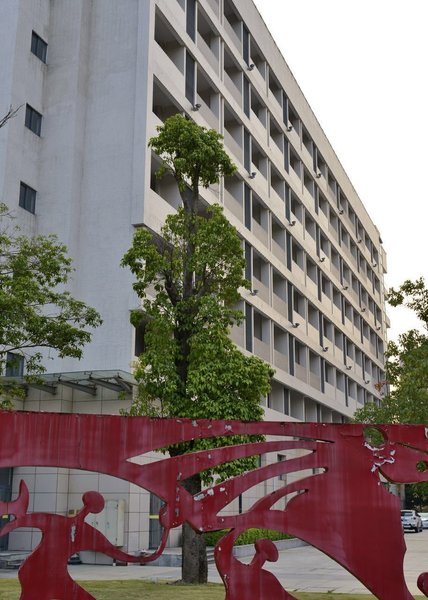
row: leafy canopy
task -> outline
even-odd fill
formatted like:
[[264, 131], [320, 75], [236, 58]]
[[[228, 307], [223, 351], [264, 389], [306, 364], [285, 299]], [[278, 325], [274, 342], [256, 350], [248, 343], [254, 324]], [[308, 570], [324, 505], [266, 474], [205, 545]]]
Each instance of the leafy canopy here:
[[195, 193], [199, 186], [206, 188], [213, 184], [218, 182], [221, 176], [231, 176], [236, 169], [226, 152], [221, 142], [222, 136], [215, 130], [202, 127], [178, 114], [167, 118], [163, 126], [157, 127], [158, 135], [149, 141], [149, 145], [164, 162], [156, 174], [161, 178], [167, 171], [172, 172], [176, 180], [180, 192], [184, 192], [189, 185]]
[[[254, 420], [262, 419], [260, 397], [268, 392], [272, 371], [268, 365], [256, 357], [243, 355], [228, 337], [232, 325], [241, 321], [243, 316], [235, 307], [240, 298], [239, 287], [249, 287], [243, 276], [244, 262], [240, 240], [235, 230], [224, 216], [220, 206], [203, 208], [198, 189], [218, 183], [221, 177], [232, 175], [236, 168], [225, 151], [219, 133], [199, 126], [180, 115], [175, 115], [166, 120], [163, 126], [157, 128], [158, 134], [148, 144], [163, 162], [156, 176], [161, 177], [168, 172], [175, 178], [182, 205], [176, 213], [168, 217], [159, 238], [143, 229], [136, 233], [132, 247], [123, 259], [123, 265], [130, 267], [136, 279], [134, 288], [141, 299], [141, 309], [132, 314], [133, 323], [145, 322], [144, 350], [137, 363], [136, 376], [139, 382], [139, 393], [130, 414], [153, 414], [179, 417]], [[182, 578], [186, 583], [207, 582], [207, 565], [204, 539], [185, 522], [183, 528]], [[182, 443], [167, 449], [172, 455], [233, 443], [254, 441], [258, 438], [235, 437]], [[256, 460], [252, 457], [225, 464], [215, 470], [218, 477], [228, 477], [255, 466]], [[193, 495], [201, 490], [202, 480], [207, 484], [215, 476], [211, 471], [187, 478], [182, 485]]]
[[[370, 403], [355, 413], [355, 419], [361, 422], [374, 423], [428, 423], [428, 337], [426, 333], [413, 329], [400, 335], [397, 342], [389, 342], [385, 355], [386, 361], [386, 375], [387, 383], [390, 387], [380, 404]], [[423, 277], [413, 282], [407, 279], [398, 289], [391, 288], [388, 292], [387, 301], [392, 306], [404, 306], [414, 311], [422, 323], [423, 329], [428, 330], [428, 292]]]
[[[135, 277], [134, 288], [141, 300], [141, 307], [132, 314], [133, 325], [144, 323], [144, 349], [137, 362], [135, 375], [139, 383], [139, 393], [130, 414], [222, 419], [261, 420], [263, 413], [259, 398], [268, 393], [273, 372], [268, 364], [253, 356], [245, 356], [229, 338], [230, 327], [243, 321], [243, 313], [235, 308], [240, 298], [239, 289], [250, 286], [244, 277], [245, 262], [239, 237], [235, 229], [226, 218], [221, 207], [217, 204], [200, 210], [199, 186], [207, 187], [219, 181], [221, 176], [232, 174], [235, 168], [224, 150], [219, 133], [201, 127], [178, 114], [166, 120], [157, 137], [150, 140], [150, 146], [163, 158], [163, 165], [156, 175], [161, 178], [167, 170], [175, 177], [183, 203], [177, 212], [168, 216], [159, 238], [143, 227], [136, 232], [132, 246], [121, 263], [130, 268]], [[237, 437], [217, 440], [197, 441], [169, 448], [171, 455], [245, 440]], [[218, 472], [224, 477], [254, 466], [254, 458], [226, 465]], [[205, 473], [205, 482], [209, 481], [213, 473]]]

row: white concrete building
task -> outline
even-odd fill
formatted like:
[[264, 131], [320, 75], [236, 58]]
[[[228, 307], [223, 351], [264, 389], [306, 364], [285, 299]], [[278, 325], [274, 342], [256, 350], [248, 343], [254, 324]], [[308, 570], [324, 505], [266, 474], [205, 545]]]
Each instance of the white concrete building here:
[[[76, 268], [71, 293], [98, 309], [105, 323], [95, 332], [82, 361], [50, 359], [48, 372], [84, 372], [71, 378], [86, 385], [90, 371], [131, 372], [139, 335], [129, 323], [129, 311], [139, 305], [131, 287], [132, 275], [118, 264], [129, 247], [135, 227], [144, 224], [158, 232], [167, 214], [177, 206], [178, 195], [172, 180], [155, 181], [154, 175], [158, 162], [146, 143], [167, 116], [181, 111], [202, 125], [220, 130], [226, 148], [239, 168], [235, 176], [201, 193], [207, 203], [220, 202], [241, 236], [253, 290], [241, 299], [247, 322], [231, 334], [245, 352], [253, 352], [272, 363], [276, 370], [271, 394], [265, 401], [268, 418], [342, 422], [365, 402], [379, 397], [379, 385], [384, 379], [384, 350], [387, 322], [385, 311], [383, 276], [387, 265], [378, 229], [371, 220], [288, 67], [251, 0], [5, 0], [0, 3], [0, 115], [11, 106], [23, 105], [16, 118], [0, 131], [0, 197], [12, 209], [25, 233], [56, 233], [68, 247]], [[133, 552], [148, 545], [140, 526], [126, 526], [126, 546]], [[76, 509], [66, 499], [58, 510]], [[86, 411], [78, 401], [67, 409]]]

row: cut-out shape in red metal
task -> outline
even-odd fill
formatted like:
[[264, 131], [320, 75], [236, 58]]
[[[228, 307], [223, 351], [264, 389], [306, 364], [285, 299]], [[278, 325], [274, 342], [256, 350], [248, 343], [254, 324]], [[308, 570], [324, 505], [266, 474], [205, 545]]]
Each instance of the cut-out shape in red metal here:
[[30, 527], [42, 530], [42, 538], [39, 544], [19, 569], [18, 577], [22, 588], [21, 600], [96, 600], [92, 596], [74, 581], [68, 573], [67, 566], [69, 557], [82, 550], [91, 550], [101, 552], [118, 560], [130, 562], [138, 562], [137, 558], [122, 552], [108, 541], [99, 531], [84, 521], [85, 517], [90, 513], [96, 514], [102, 511], [105, 499], [96, 491], [85, 492], [82, 497], [84, 507], [73, 517], [38, 512], [28, 513], [29, 492], [25, 482], [21, 481], [18, 499], [11, 503], [0, 503], [0, 510], [15, 517], [0, 530], [1, 536], [21, 527]]
[[[294, 535], [326, 553], [354, 575], [380, 600], [408, 600], [412, 598], [404, 580], [403, 565], [405, 546], [400, 517], [399, 499], [386, 489], [380, 478], [399, 483], [428, 480], [428, 471], [418, 469], [417, 465], [428, 461], [427, 428], [421, 425], [376, 425], [385, 440], [381, 446], [375, 448], [365, 441], [363, 425], [274, 422], [244, 423], [239, 422], [174, 419], [165, 420], [134, 417], [0, 412], [0, 466], [52, 466], [74, 468], [109, 474], [127, 480], [159, 496], [165, 503], [159, 514], [164, 531], [161, 545], [153, 555], [125, 560], [147, 562], [162, 553], [169, 531], [186, 521], [199, 532], [228, 528], [230, 532], [218, 542], [215, 552], [216, 563], [225, 584], [227, 600], [241, 600], [243, 589], [247, 599], [262, 600], [273, 597], [286, 600], [293, 597], [266, 568], [266, 561], [275, 561], [278, 553], [270, 541], [260, 539], [256, 544], [256, 554], [248, 566], [232, 557], [233, 542], [241, 532], [251, 527], [273, 529]], [[39, 575], [35, 570], [54, 553], [66, 557], [81, 544], [70, 545], [71, 521], [67, 517], [26, 512], [26, 490], [22, 487], [18, 499], [6, 505], [0, 503], [0, 509], [16, 516], [7, 527], [11, 528], [38, 522], [44, 534], [42, 541], [21, 569], [26, 575], [20, 578], [25, 593]], [[183, 480], [197, 472], [240, 457], [280, 452], [296, 457], [263, 466], [234, 478], [214, 485], [194, 497], [182, 487]], [[133, 462], [134, 457], [184, 440], [252, 434], [274, 436], [271, 441], [223, 447], [159, 460], [143, 465]], [[220, 512], [234, 499], [257, 484], [282, 475], [293, 476], [293, 480], [260, 499], [243, 514], [224, 514]], [[91, 526], [85, 523], [85, 544], [114, 556], [100, 533], [94, 539]], [[64, 592], [66, 581], [60, 596], [45, 577], [37, 594], [38, 599], [60, 598], [66, 600], [81, 596], [67, 596]], [[101, 503], [98, 493], [83, 497], [84, 508], [76, 516], [76, 525], [81, 525], [89, 505]], [[427, 596], [428, 574], [422, 573], [418, 581], [419, 588]], [[278, 509], [278, 501], [291, 496], [284, 509]], [[48, 537], [55, 542], [46, 547]], [[35, 555], [41, 558], [36, 567]], [[27, 600], [36, 596], [21, 595]]]

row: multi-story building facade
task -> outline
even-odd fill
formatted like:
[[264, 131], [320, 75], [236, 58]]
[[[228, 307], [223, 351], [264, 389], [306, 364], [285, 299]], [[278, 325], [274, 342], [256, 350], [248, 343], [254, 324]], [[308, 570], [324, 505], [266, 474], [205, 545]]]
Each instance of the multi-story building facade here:
[[[240, 234], [252, 291], [243, 293], [241, 306], [246, 316], [245, 324], [232, 330], [232, 337], [244, 352], [253, 352], [272, 364], [276, 370], [270, 395], [264, 401], [268, 418], [342, 422], [367, 401], [379, 398], [379, 385], [384, 379], [383, 353], [386, 336], [383, 277], [387, 262], [378, 230], [369, 216], [252, 1], [248, 0], [7, 0], [0, 5], [1, 58], [0, 65], [0, 112], [22, 105], [17, 117], [0, 130], [0, 195], [14, 213], [24, 233], [56, 233], [67, 246], [76, 268], [70, 292], [99, 310], [105, 323], [95, 332], [82, 361], [49, 359], [48, 372], [65, 373], [78, 386], [70, 387], [64, 409], [97, 411], [98, 396], [82, 406], [80, 386], [88, 385], [89, 372], [110, 383], [116, 371], [131, 373], [140, 334], [129, 323], [129, 311], [137, 307], [130, 273], [118, 265], [130, 245], [135, 227], [144, 225], [157, 232], [180, 200], [172, 177], [157, 181], [154, 175], [160, 161], [146, 145], [167, 116], [180, 112], [202, 125], [221, 131], [225, 147], [237, 166], [236, 175], [200, 193], [207, 204], [218, 202]], [[140, 534], [129, 525], [127, 544], [131, 551], [147, 545]], [[38, 408], [43, 402], [33, 389], [24, 406]], [[109, 388], [109, 410], [117, 410], [113, 388]], [[66, 492], [58, 510], [72, 509]]]

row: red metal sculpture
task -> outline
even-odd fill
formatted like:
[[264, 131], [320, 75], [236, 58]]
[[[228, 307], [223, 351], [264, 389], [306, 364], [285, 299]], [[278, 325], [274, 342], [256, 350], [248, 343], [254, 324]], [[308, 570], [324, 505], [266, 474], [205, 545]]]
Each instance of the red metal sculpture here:
[[[392, 482], [428, 481], [427, 463], [428, 459], [427, 427], [414, 425], [376, 425], [385, 440], [380, 446], [371, 446], [364, 438], [364, 425], [269, 422], [250, 423], [177, 419], [162, 420], [139, 417], [126, 417], [37, 413], [0, 413], [0, 466], [52, 466], [76, 468], [109, 474], [129, 481], [158, 495], [165, 503], [159, 516], [164, 529], [161, 545], [153, 555], [139, 559], [121, 553], [122, 559], [135, 562], [152, 560], [162, 552], [169, 531], [186, 521], [200, 532], [227, 528], [232, 530], [218, 542], [215, 552], [216, 563], [225, 584], [227, 600], [241, 600], [245, 589], [245, 599], [262, 600], [273, 597], [281, 599], [293, 598], [264, 567], [266, 561], [277, 561], [277, 551], [271, 542], [262, 539], [256, 543], [256, 554], [249, 565], [245, 565], [232, 556], [233, 544], [239, 534], [250, 527], [268, 528], [286, 532], [306, 541], [330, 556], [354, 575], [380, 600], [408, 600], [412, 598], [404, 580], [403, 565], [405, 546], [401, 524], [398, 498], [389, 493], [381, 481], [380, 475]], [[47, 556], [54, 551], [61, 557], [61, 565], [69, 554], [82, 547], [101, 550], [113, 556], [120, 551], [109, 546], [105, 539], [88, 525], [79, 530], [83, 537], [71, 539], [73, 525], [80, 528], [90, 507], [97, 509], [101, 504], [100, 495], [93, 491], [83, 497], [84, 509], [72, 520], [66, 517], [26, 512], [26, 491], [22, 486], [19, 498], [8, 505], [0, 502], [0, 511], [16, 515], [6, 531], [23, 525], [39, 527], [45, 533], [41, 543], [21, 568], [20, 575], [24, 599], [36, 598], [29, 590]], [[196, 496], [190, 495], [181, 484], [190, 475], [243, 456], [298, 451], [298, 456], [259, 468], [213, 486]], [[134, 457], [184, 440], [251, 434], [275, 436], [272, 440], [202, 451], [141, 465], [131, 461]], [[232, 500], [255, 485], [271, 477], [304, 474], [257, 501], [250, 509], [241, 514], [225, 515], [220, 513]], [[63, 581], [60, 595], [57, 585], [45, 578], [37, 594], [39, 598], [90, 598], [88, 594], [78, 596], [75, 582]], [[428, 574], [422, 573], [418, 579], [419, 588], [427, 596]], [[278, 509], [278, 501], [288, 498], [285, 508]], [[316, 514], [318, 519], [308, 519], [307, 514]]]
[[77, 584], [69, 575], [67, 567], [69, 557], [82, 550], [99, 551], [121, 561], [139, 562], [139, 559], [122, 552], [113, 545], [96, 529], [83, 520], [90, 513], [100, 513], [104, 507], [104, 498], [98, 492], [90, 491], [84, 493], [82, 498], [84, 506], [74, 517], [69, 517], [46, 513], [28, 513], [29, 492], [25, 482], [21, 481], [19, 496], [15, 502], [0, 504], [5, 513], [14, 517], [0, 532], [2, 536], [20, 527], [32, 527], [42, 530], [42, 541], [25, 561], [19, 571], [19, 579], [22, 589], [21, 600], [94, 600], [92, 596]]

